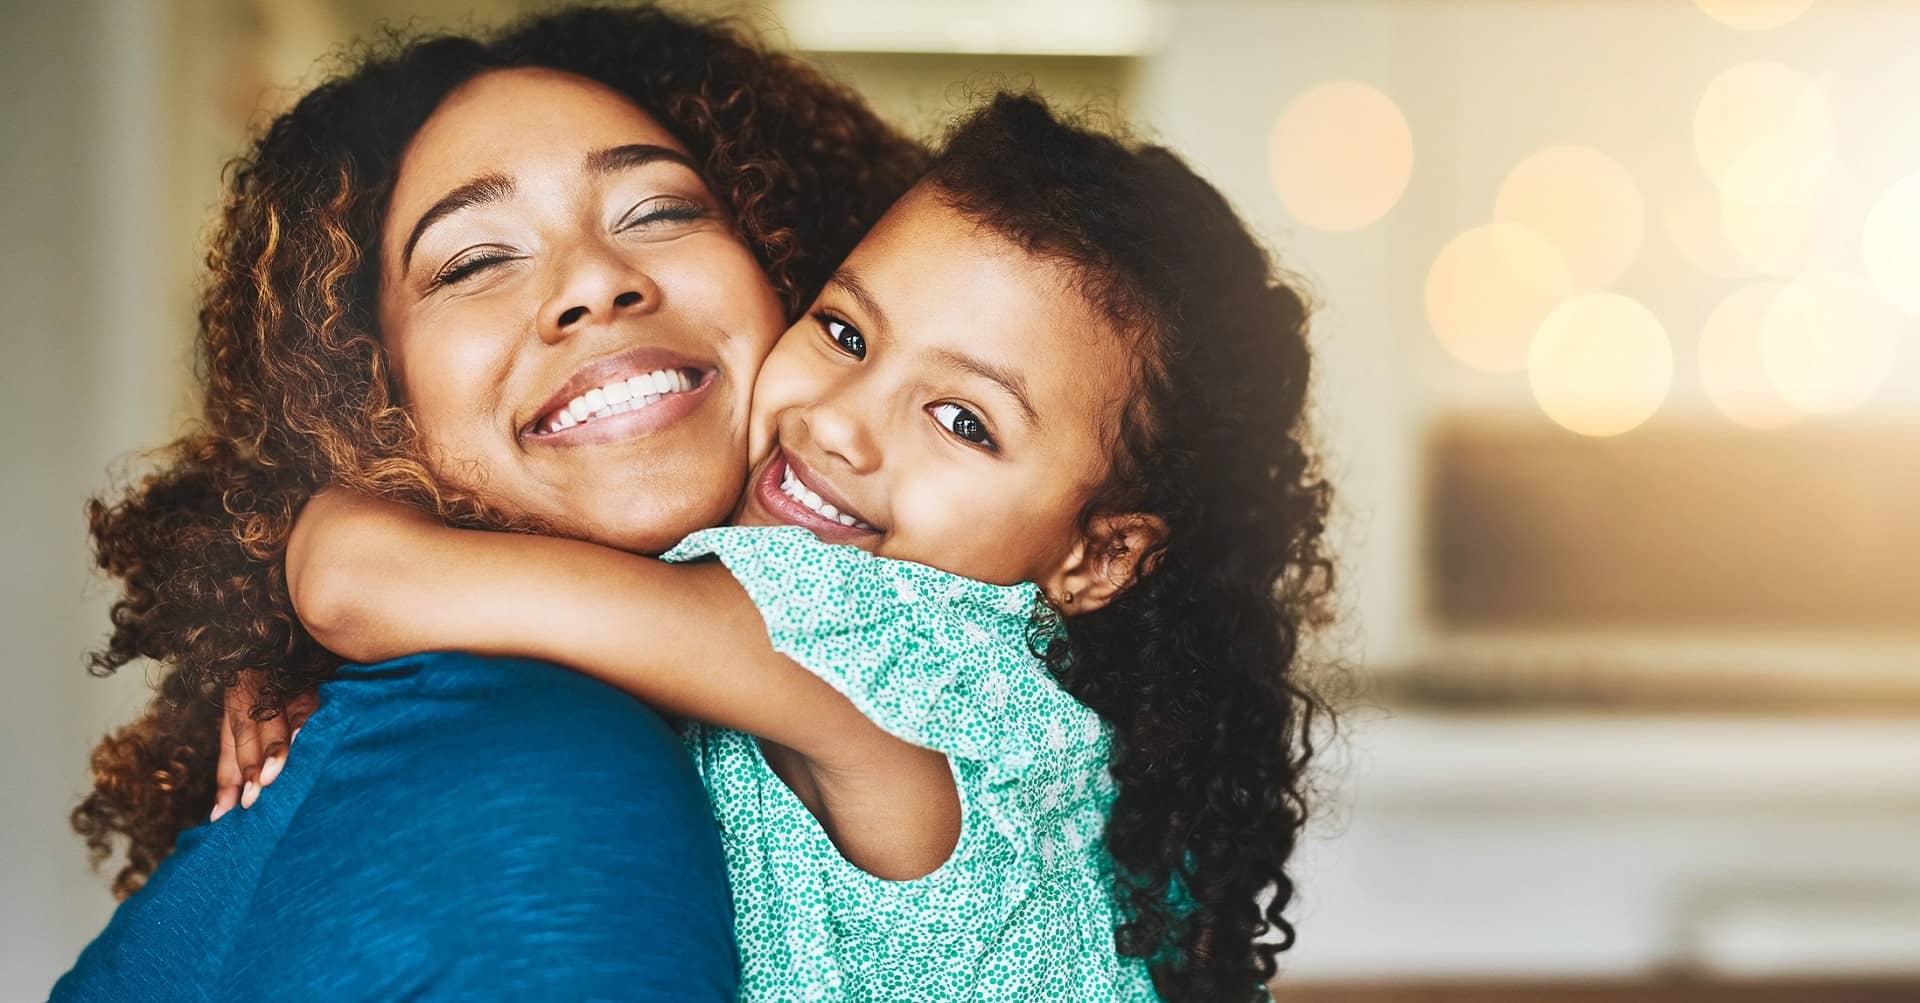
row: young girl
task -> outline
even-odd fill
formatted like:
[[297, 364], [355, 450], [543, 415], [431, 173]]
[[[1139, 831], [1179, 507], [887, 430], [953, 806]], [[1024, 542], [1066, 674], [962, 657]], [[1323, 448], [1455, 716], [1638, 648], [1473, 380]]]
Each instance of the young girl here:
[[[1002, 95], [960, 126], [926, 178], [876, 225], [767, 359], [754, 389], [751, 480], [731, 527], [695, 533], [657, 561], [571, 540], [453, 530], [409, 509], [335, 492], [317, 496], [302, 516], [287, 559], [295, 603], [317, 639], [363, 661], [441, 647], [530, 656], [571, 665], [690, 720], [686, 737], [721, 824], [735, 898], [745, 999], [1255, 999], [1292, 937], [1286, 864], [1305, 816], [1302, 780], [1317, 703], [1297, 679], [1296, 641], [1321, 615], [1332, 572], [1320, 546], [1328, 496], [1306, 450], [1302, 412], [1309, 372], [1304, 309], [1218, 193], [1171, 155], [1061, 124], [1035, 99]], [[536, 421], [556, 440], [675, 391], [669, 381], [587, 389]]]

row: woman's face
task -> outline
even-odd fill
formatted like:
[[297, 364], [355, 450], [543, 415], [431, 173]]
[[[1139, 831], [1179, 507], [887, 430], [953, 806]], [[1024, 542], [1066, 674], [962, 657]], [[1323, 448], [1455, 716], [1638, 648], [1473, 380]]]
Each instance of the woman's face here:
[[749, 396], [758, 368], [785, 323], [780, 299], [676, 138], [618, 93], [586, 79], [548, 70], [514, 69], [480, 75], [451, 94], [412, 140], [402, 161], [382, 235], [381, 334], [437, 474], [507, 511], [546, 519], [558, 532], [637, 552], [661, 551], [688, 532], [724, 521], [744, 483]]

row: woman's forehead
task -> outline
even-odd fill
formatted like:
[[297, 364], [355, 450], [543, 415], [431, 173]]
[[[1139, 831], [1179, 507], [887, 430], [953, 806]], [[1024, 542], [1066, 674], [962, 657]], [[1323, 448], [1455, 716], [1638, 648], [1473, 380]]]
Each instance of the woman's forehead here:
[[389, 231], [396, 220], [415, 216], [451, 189], [483, 176], [512, 178], [542, 172], [568, 173], [583, 169], [588, 153], [636, 143], [687, 153], [683, 144], [654, 118], [614, 89], [584, 77], [542, 68], [517, 68], [487, 72], [461, 85], [446, 98], [411, 141], [403, 156], [390, 205]]

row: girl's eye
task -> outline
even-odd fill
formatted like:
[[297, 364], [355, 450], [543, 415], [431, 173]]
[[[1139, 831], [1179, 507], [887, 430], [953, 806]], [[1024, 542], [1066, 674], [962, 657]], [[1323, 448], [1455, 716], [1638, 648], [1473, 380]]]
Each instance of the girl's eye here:
[[657, 198], [645, 201], [632, 208], [615, 227], [615, 232], [621, 232], [663, 222], [686, 222], [702, 219], [707, 212], [697, 204], [680, 199]]
[[474, 253], [454, 259], [432, 278], [431, 285], [437, 287], [452, 285], [489, 267], [512, 259], [512, 255], [502, 250], [496, 248], [478, 250]]
[[857, 359], [864, 359], [867, 352], [864, 336], [849, 324], [834, 317], [822, 314], [817, 318], [832, 341], [843, 351]]
[[974, 445], [997, 451], [997, 443], [987, 429], [984, 422], [975, 414], [966, 408], [952, 403], [934, 405], [930, 410], [935, 419], [957, 438]]

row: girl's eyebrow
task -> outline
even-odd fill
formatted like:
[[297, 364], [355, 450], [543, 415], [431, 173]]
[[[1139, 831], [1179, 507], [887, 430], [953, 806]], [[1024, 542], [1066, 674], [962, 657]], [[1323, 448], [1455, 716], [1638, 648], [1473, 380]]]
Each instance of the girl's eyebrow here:
[[963, 370], [997, 384], [1016, 402], [1026, 423], [1032, 430], [1039, 431], [1041, 424], [1023, 376], [1014, 369], [951, 350], [941, 350], [936, 356], [943, 363]]
[[829, 285], [837, 286], [856, 302], [864, 313], [870, 318], [876, 333], [885, 334], [889, 333], [889, 326], [887, 318], [877, 299], [866, 288], [855, 272], [844, 267], [835, 271], [828, 281]]
[[[1024, 420], [1031, 430], [1039, 431], [1041, 423], [1024, 378], [1020, 373], [1008, 367], [952, 350], [940, 350], [935, 357], [942, 363], [976, 375], [1000, 386], [1017, 404]], [[843, 267], [834, 273], [827, 283], [839, 288], [857, 303], [870, 320], [877, 333], [888, 334], [888, 320], [879, 303], [852, 270]]]

